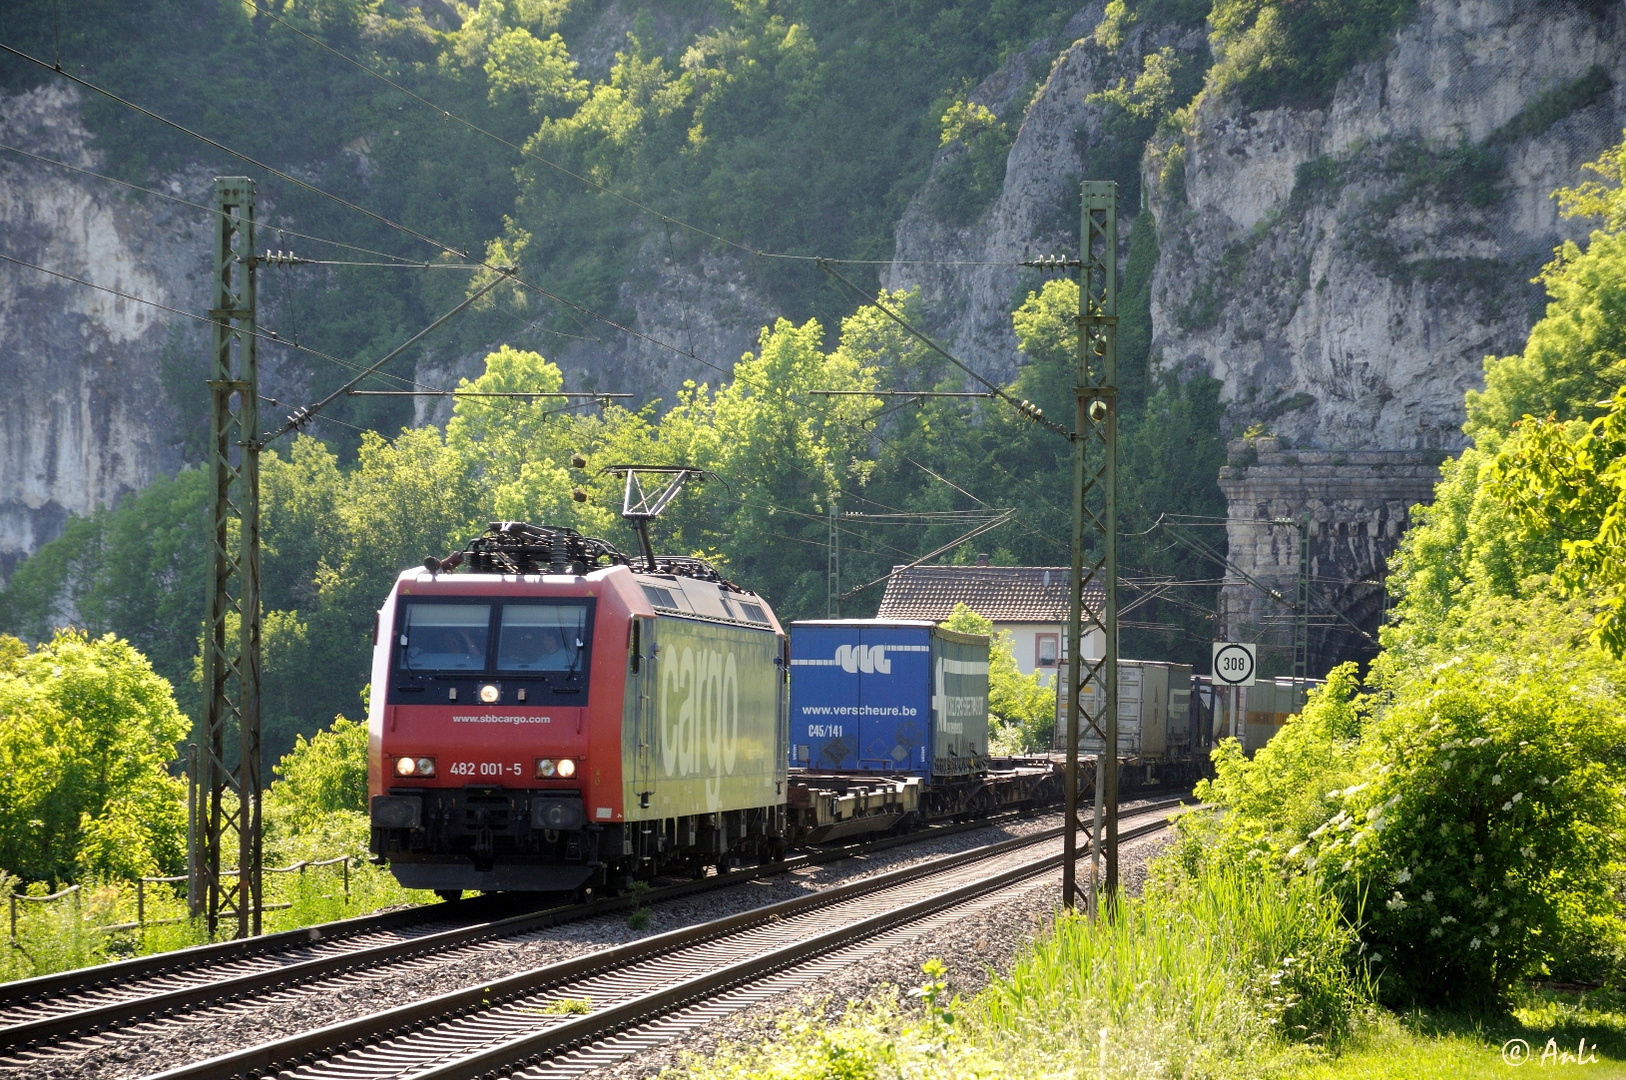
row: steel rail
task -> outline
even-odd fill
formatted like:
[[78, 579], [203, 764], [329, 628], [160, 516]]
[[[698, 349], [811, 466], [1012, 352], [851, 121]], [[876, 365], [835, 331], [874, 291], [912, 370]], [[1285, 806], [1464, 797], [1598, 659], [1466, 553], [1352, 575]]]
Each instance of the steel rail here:
[[[371, 1073], [359, 1063], [348, 1062], [338, 1069], [348, 1076], [476, 1077], [506, 1068], [529, 1058], [573, 1048], [796, 963], [1058, 866], [1062, 854], [1052, 853], [991, 875], [980, 875], [954, 887], [929, 889], [925, 897], [854, 919], [842, 919], [840, 927], [727, 963], [700, 961], [699, 972], [672, 984], [668, 975], [682, 951], [726, 946], [731, 939], [791, 923], [794, 919], [851, 902], [886, 899], [882, 894], [920, 884], [1061, 837], [1060, 827], [945, 856], [815, 893], [561, 961], [479, 986], [470, 987], [165, 1071], [151, 1080], [245, 1080], [297, 1069], [301, 1076], [322, 1059], [401, 1039], [422, 1039], [435, 1028], [507, 1009], [521, 1000], [597, 977], [600, 981], [632, 978], [637, 965], [657, 965], [652, 977], [668, 985], [576, 1019], [562, 1016], [545, 1030], [492, 1047], [489, 1035], [476, 1034], [474, 1042], [488, 1044], [423, 1070], [386, 1064]], [[1164, 829], [1163, 812], [1185, 801], [1175, 799], [1138, 809], [1136, 816], [1158, 815], [1134, 836]], [[539, 1008], [519, 1008], [531, 1027], [538, 1017], [554, 1018]]]
[[13, 981], [0, 983], [0, 1016], [9, 1007], [57, 997], [77, 991], [94, 990], [133, 980], [188, 970], [211, 964], [257, 957], [309, 946], [316, 942], [330, 942], [379, 931], [409, 928], [451, 917], [454, 909], [464, 917], [502, 904], [504, 897], [482, 896], [453, 904], [437, 903], [376, 913], [250, 938], [227, 940]]
[[[814, 851], [777, 862], [653, 889], [638, 898], [622, 896], [532, 910], [504, 918], [488, 919], [357, 948], [343, 947], [373, 934], [486, 914], [504, 905], [504, 897], [490, 897], [369, 916], [285, 932], [263, 938], [232, 941], [6, 984], [0, 1006], [43, 1013], [0, 1027], [0, 1039], [6, 1046], [30, 1049], [77, 1035], [98, 1033], [157, 1015], [172, 1016], [206, 1006], [339, 974], [425, 956], [562, 924], [707, 892], [827, 863], [998, 825], [1019, 818], [1032, 810], [1014, 810], [975, 821], [931, 826], [920, 831]], [[336, 944], [339, 951], [245, 971], [232, 969], [240, 965]], [[94, 998], [87, 1007], [63, 1009], [65, 996], [76, 993]], [[155, 982], [154, 992], [142, 993], [136, 980]], [[110, 1002], [107, 994], [123, 995]]]
[[[700, 975], [528, 1036], [410, 1074], [410, 1080], [480, 1080], [523, 1072], [534, 1074], [560, 1053], [592, 1050], [595, 1042], [635, 1032], [638, 1028], [705, 1001], [747, 990], [754, 984], [802, 964], [1017, 885], [1059, 867], [1066, 855], [1057, 852], [946, 890], [894, 910], [878, 913], [809, 939], [805, 939]], [[1160, 832], [1168, 827], [1165, 820], [1156, 820], [1121, 831], [1119, 842]]]

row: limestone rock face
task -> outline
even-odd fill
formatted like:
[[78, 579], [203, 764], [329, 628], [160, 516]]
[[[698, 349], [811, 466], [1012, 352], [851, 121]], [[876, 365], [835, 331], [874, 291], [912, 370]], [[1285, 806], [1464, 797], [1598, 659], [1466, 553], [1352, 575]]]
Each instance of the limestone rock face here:
[[[213, 176], [199, 167], [161, 179], [152, 189], [200, 206], [184, 205], [72, 170], [107, 171], [83, 122], [77, 91], [48, 85], [24, 93], [0, 95], [0, 141], [27, 154], [0, 151], [0, 254], [16, 262], [0, 262], [0, 368], [7, 392], [0, 394], [0, 583], [20, 560], [59, 534], [66, 518], [116, 504], [120, 497], [203, 457], [207, 434], [210, 327], [203, 321], [98, 290], [81, 282], [206, 318], [213, 258]], [[301, 401], [308, 375], [291, 353], [261, 345], [261, 393]], [[261, 323], [275, 326], [276, 306], [261, 289]], [[272, 208], [261, 199], [257, 217], [268, 221]], [[274, 406], [262, 405], [262, 419], [279, 416]]]
[[[1626, 113], [1626, 12], [1618, 6], [1433, 1], [1398, 35], [1391, 50], [1345, 77], [1328, 109], [1243, 111], [1222, 99], [1202, 103], [1194, 134], [1183, 143], [1184, 176], [1151, 189], [1163, 252], [1153, 290], [1154, 346], [1167, 364], [1208, 372], [1223, 381], [1235, 431], [1257, 423], [1296, 446], [1341, 450], [1460, 449], [1464, 390], [1481, 385], [1483, 357], [1518, 351], [1542, 305], [1542, 293], [1527, 283], [1563, 239], [1584, 237], [1587, 223], [1560, 220], [1551, 190], [1580, 181], [1580, 165], [1619, 139]], [[1553, 109], [1549, 95], [1567, 90], [1582, 102], [1568, 110]]]
[[[203, 349], [208, 338], [161, 311], [11, 263], [0, 264], [0, 365], [7, 389], [0, 397], [0, 580], [25, 556], [58, 533], [69, 515], [90, 513], [181, 464], [180, 411], [167, 399], [160, 374], [166, 350]], [[184, 208], [158, 200], [127, 197], [118, 187], [10, 153], [0, 151], [0, 254], [171, 306], [195, 309], [190, 298], [208, 289], [208, 222]], [[0, 98], [0, 142], [77, 166], [98, 170], [73, 92], [50, 87]]]
[[[1020, 359], [1010, 317], [1022, 290], [1036, 285], [1036, 276], [1015, 264], [1041, 255], [1073, 251], [1077, 244], [1078, 188], [1089, 152], [1102, 144], [1102, 108], [1086, 99], [1140, 71], [1140, 56], [1167, 46], [1184, 53], [1203, 49], [1203, 31], [1136, 27], [1116, 50], [1108, 50], [1087, 36], [1101, 20], [1103, 3], [1087, 5], [1067, 23], [1065, 38], [1078, 39], [1060, 51], [1026, 109], [1008, 158], [1002, 191], [986, 214], [972, 226], [954, 227], [933, 217], [929, 186], [914, 198], [899, 224], [894, 260], [883, 274], [883, 283], [891, 289], [918, 288], [938, 331], [952, 349], [987, 374], [1007, 379], [1014, 375]], [[1037, 57], [1023, 53], [972, 92], [970, 99], [999, 112], [1006, 102], [999, 95], [1011, 82], [1009, 68], [1033, 63]], [[1126, 237], [1134, 207], [1120, 207], [1120, 236]], [[955, 151], [953, 146], [940, 151], [933, 169], [940, 169]]]

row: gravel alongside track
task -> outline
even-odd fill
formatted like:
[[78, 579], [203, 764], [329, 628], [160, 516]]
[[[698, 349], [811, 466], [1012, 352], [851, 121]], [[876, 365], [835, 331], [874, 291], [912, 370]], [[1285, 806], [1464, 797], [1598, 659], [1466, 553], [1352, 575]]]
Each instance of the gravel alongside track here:
[[[0, 1078], [7, 1080], [66, 1080], [139, 1077], [180, 1065], [498, 978], [663, 931], [708, 920], [859, 879], [942, 855], [1044, 830], [1059, 823], [1059, 815], [1054, 814], [939, 838], [654, 906], [648, 931], [631, 931], [624, 915], [608, 916], [536, 931], [519, 937], [312, 982], [247, 1001], [219, 1005], [182, 1018], [155, 1020], [49, 1048], [34, 1055], [0, 1057]], [[915, 976], [906, 972], [890, 981], [909, 983]]]
[[[849, 1001], [862, 999], [889, 986], [911, 989], [923, 981], [922, 965], [934, 957], [944, 961], [949, 992], [969, 997], [985, 987], [993, 975], [1006, 973], [1023, 946], [1051, 925], [1059, 898], [1060, 874], [1058, 870], [992, 909], [924, 935], [905, 948], [893, 949], [882, 962], [844, 968], [840, 973], [741, 1012], [725, 1021], [584, 1075], [580, 1080], [643, 1080], [657, 1076], [665, 1067], [680, 1065], [686, 1055], [712, 1056], [720, 1045], [729, 1042], [760, 1042], [776, 1037], [776, 1023], [788, 1010], [818, 1007], [831, 1019], [839, 1017]], [[1138, 894], [1146, 878], [1146, 862], [1167, 842], [1166, 834], [1126, 842], [1119, 851], [1125, 890]]]

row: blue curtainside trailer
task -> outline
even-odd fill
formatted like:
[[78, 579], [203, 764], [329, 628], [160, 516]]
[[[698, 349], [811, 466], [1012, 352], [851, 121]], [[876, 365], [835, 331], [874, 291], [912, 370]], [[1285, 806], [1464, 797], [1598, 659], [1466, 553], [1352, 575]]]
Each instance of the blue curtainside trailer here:
[[988, 750], [988, 638], [946, 630], [931, 622], [896, 620], [811, 620], [792, 624], [790, 665], [791, 767], [828, 772], [886, 772], [945, 778], [972, 774], [986, 767]]

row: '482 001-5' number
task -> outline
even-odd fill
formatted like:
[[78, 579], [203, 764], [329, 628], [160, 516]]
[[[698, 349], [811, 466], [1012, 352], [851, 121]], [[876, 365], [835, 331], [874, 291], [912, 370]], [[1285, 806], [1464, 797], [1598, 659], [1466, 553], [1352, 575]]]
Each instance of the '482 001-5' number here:
[[453, 762], [449, 775], [460, 776], [500, 777], [508, 775], [517, 777], [523, 775], [522, 765], [517, 762], [508, 765], [498, 762], [463, 762]]

